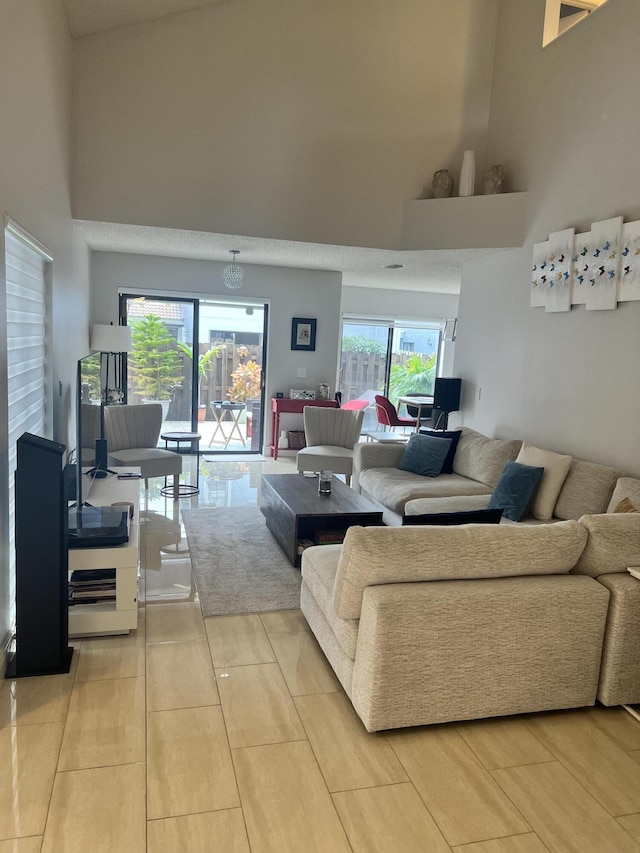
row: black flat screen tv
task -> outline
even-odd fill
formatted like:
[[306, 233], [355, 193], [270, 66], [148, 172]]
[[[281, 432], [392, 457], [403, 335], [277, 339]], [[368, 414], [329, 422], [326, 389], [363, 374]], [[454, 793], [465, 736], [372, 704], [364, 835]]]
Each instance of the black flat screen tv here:
[[[128, 512], [120, 508], [91, 506], [89, 499], [93, 480], [107, 476], [111, 473], [107, 466], [107, 452], [104, 430], [103, 403], [101, 393], [101, 362], [100, 353], [94, 353], [79, 360], [77, 367], [76, 398], [76, 438], [75, 505], [69, 510], [68, 527], [68, 548], [104, 547], [119, 545], [129, 540]], [[83, 468], [90, 467], [89, 476], [82, 474]]]
[[97, 459], [98, 449], [103, 446], [98, 443], [104, 439], [103, 428], [103, 416], [101, 392], [101, 362], [99, 353], [94, 353], [78, 360], [76, 386], [76, 448], [75, 499], [77, 507], [85, 506], [92, 481], [82, 476], [82, 468], [106, 467], [106, 452], [102, 463]]

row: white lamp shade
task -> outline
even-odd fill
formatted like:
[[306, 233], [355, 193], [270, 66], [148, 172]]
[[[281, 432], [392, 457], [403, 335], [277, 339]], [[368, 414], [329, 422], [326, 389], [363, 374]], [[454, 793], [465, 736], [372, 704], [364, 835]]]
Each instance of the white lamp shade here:
[[132, 351], [132, 343], [131, 328], [127, 326], [105, 325], [93, 325], [91, 328], [90, 348], [95, 351], [110, 353], [119, 353]]

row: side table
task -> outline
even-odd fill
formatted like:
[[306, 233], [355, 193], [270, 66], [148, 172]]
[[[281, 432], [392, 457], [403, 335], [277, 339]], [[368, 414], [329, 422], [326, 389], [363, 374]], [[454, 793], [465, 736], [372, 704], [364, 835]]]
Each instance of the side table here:
[[[214, 428], [209, 445], [210, 448], [219, 430], [221, 433], [224, 444], [225, 451], [236, 432], [243, 446], [246, 446], [244, 438], [240, 429], [239, 420], [240, 413], [245, 410], [246, 406], [244, 403], [221, 402], [211, 401], [210, 406], [214, 420]], [[229, 413], [231, 420], [232, 426], [228, 436], [225, 433], [222, 424], [225, 413]]]
[[[180, 483], [178, 487], [178, 493], [179, 497], [189, 497], [199, 493], [199, 459], [198, 450], [201, 437], [198, 433], [188, 432], [166, 432], [161, 434], [160, 438], [165, 441], [165, 449], [169, 449], [168, 445], [171, 441], [176, 444], [176, 453], [185, 452], [180, 450], [180, 443], [189, 443], [192, 451], [195, 445], [197, 461], [196, 468], [196, 485]], [[161, 491], [162, 496], [173, 496], [173, 487], [165, 486]]]

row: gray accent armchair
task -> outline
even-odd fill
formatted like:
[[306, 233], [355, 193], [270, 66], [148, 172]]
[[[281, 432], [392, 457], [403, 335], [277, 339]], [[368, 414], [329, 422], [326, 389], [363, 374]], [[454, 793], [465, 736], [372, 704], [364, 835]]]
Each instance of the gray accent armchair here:
[[157, 447], [163, 418], [162, 407], [160, 403], [132, 405], [104, 406], [105, 435], [110, 466], [139, 467], [147, 489], [149, 478], [173, 475], [173, 499], [177, 500], [179, 496], [179, 479], [182, 469], [182, 458], [178, 453]]
[[305, 406], [303, 411], [306, 447], [297, 453], [297, 471], [311, 471], [330, 470], [334, 473], [344, 474], [348, 486], [350, 484], [353, 460], [353, 449], [360, 439], [364, 410], [357, 411], [311, 406]]

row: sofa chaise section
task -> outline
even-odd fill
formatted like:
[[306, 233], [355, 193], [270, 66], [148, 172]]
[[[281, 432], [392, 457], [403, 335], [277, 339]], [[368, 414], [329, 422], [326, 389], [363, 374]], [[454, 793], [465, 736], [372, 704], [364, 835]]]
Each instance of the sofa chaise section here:
[[350, 527], [343, 545], [311, 547], [303, 552], [301, 608], [311, 628], [368, 731], [588, 705], [595, 702], [609, 593], [605, 587], [590, 577], [570, 573], [585, 547], [587, 532], [581, 524], [571, 521], [551, 525], [375, 528]]

